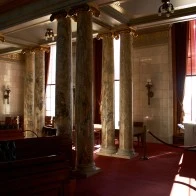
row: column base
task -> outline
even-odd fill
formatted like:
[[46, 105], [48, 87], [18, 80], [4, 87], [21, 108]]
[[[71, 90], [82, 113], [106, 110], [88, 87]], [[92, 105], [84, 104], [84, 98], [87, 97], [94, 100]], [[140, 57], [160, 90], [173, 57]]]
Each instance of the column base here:
[[101, 170], [101, 169], [95, 166], [91, 167], [87, 167], [83, 166], [78, 168], [77, 169], [72, 171], [72, 178], [80, 179], [81, 178], [86, 178], [96, 174], [102, 171]]
[[113, 155], [115, 157], [129, 159], [133, 158], [139, 155], [137, 154], [139, 153], [135, 153], [135, 151], [131, 150], [123, 150], [119, 149], [117, 153]]
[[117, 152], [115, 145], [114, 147], [103, 148], [101, 147], [99, 152], [98, 152], [95, 154], [106, 156], [111, 156], [115, 153]]

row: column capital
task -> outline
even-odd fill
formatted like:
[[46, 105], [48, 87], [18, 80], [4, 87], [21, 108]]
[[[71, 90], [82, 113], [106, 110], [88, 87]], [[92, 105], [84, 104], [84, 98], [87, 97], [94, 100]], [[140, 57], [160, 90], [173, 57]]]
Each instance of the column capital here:
[[46, 53], [50, 52], [50, 48], [45, 46], [40, 46], [33, 48], [34, 53], [35, 52], [39, 51], [48, 52]]
[[77, 14], [80, 12], [91, 12], [95, 17], [99, 17], [100, 13], [100, 11], [96, 8], [87, 4], [81, 4], [83, 5], [76, 6], [70, 9], [68, 13], [69, 13], [69, 15], [74, 19], [72, 20], [77, 21]]
[[98, 40], [102, 39], [106, 37], [110, 37], [113, 38], [113, 33], [111, 32], [107, 32], [103, 33], [99, 33], [96, 37]]
[[121, 34], [123, 34], [127, 33], [134, 37], [137, 37], [138, 35], [136, 32], [136, 30], [130, 27], [126, 28], [125, 28], [117, 30], [113, 32], [115, 40], [116, 39], [118, 39]]
[[39, 46], [37, 47], [23, 49], [21, 53], [23, 54], [28, 53], [35, 53], [37, 51], [43, 51], [48, 53], [50, 50], [50, 48], [48, 47]]
[[68, 17], [68, 15], [67, 11], [63, 10], [61, 10], [59, 11], [54, 13], [50, 16], [50, 20], [51, 22], [56, 19], [59, 20], [57, 19], [64, 18]]
[[135, 29], [128, 27], [126, 28], [115, 30], [114, 30], [107, 32], [99, 33], [96, 38], [99, 39], [103, 39], [104, 37], [108, 37], [110, 36], [115, 39], [118, 40], [120, 36], [120, 34], [127, 33], [132, 35], [130, 36], [136, 37], [139, 35], [137, 34]]

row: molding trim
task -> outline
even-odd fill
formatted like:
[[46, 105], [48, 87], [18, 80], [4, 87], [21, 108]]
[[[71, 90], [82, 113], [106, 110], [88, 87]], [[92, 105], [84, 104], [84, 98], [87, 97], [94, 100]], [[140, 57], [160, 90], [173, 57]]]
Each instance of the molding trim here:
[[161, 17], [157, 15], [157, 14], [144, 17], [142, 17], [128, 22], [129, 26], [132, 26], [138, 29], [148, 28], [150, 27], [163, 25], [176, 23], [179, 22], [187, 21], [193, 19], [195, 19], [196, 15], [196, 7], [189, 7], [191, 8], [187, 8], [179, 10], [175, 10], [175, 11], [169, 18], [161, 16]]
[[120, 35], [121, 34], [125, 33], [129, 33], [132, 37], [137, 37], [138, 35], [136, 32], [136, 30], [130, 27], [126, 27], [128, 28], [124, 28], [120, 29], [107, 32], [101, 33], [100, 32], [97, 36], [97, 39], [101, 39], [105, 36], [110, 36], [117, 40], [119, 39]]

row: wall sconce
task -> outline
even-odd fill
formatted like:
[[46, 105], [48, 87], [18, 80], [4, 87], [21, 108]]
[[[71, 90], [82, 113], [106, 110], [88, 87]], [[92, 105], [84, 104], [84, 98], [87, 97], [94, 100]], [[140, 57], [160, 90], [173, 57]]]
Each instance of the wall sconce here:
[[153, 85], [152, 84], [151, 79], [147, 79], [147, 82], [145, 86], [147, 88], [148, 94], [147, 92], [148, 100], [148, 105], [150, 105], [150, 97], [151, 99], [154, 95], [154, 94], [151, 89]]
[[7, 86], [4, 91], [4, 99], [7, 99], [7, 104], [9, 104], [9, 95], [11, 91], [9, 88], [9, 86]]
[[45, 36], [45, 40], [49, 40], [51, 37], [52, 41], [54, 41], [54, 36], [55, 38], [54, 34], [53, 29], [49, 28], [46, 30]]

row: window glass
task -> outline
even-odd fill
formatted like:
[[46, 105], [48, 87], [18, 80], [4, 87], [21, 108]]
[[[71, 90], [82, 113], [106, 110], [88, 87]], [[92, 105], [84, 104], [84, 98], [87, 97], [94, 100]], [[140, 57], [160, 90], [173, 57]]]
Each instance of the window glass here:
[[119, 90], [120, 86], [120, 39], [116, 40], [115, 38], [114, 40], [114, 89], [115, 93], [114, 97], [115, 105], [115, 128], [119, 129], [119, 110], [120, 94]]
[[55, 116], [55, 91], [56, 73], [56, 45], [52, 45], [50, 49], [50, 58], [49, 63], [48, 76], [46, 88], [46, 116]]

